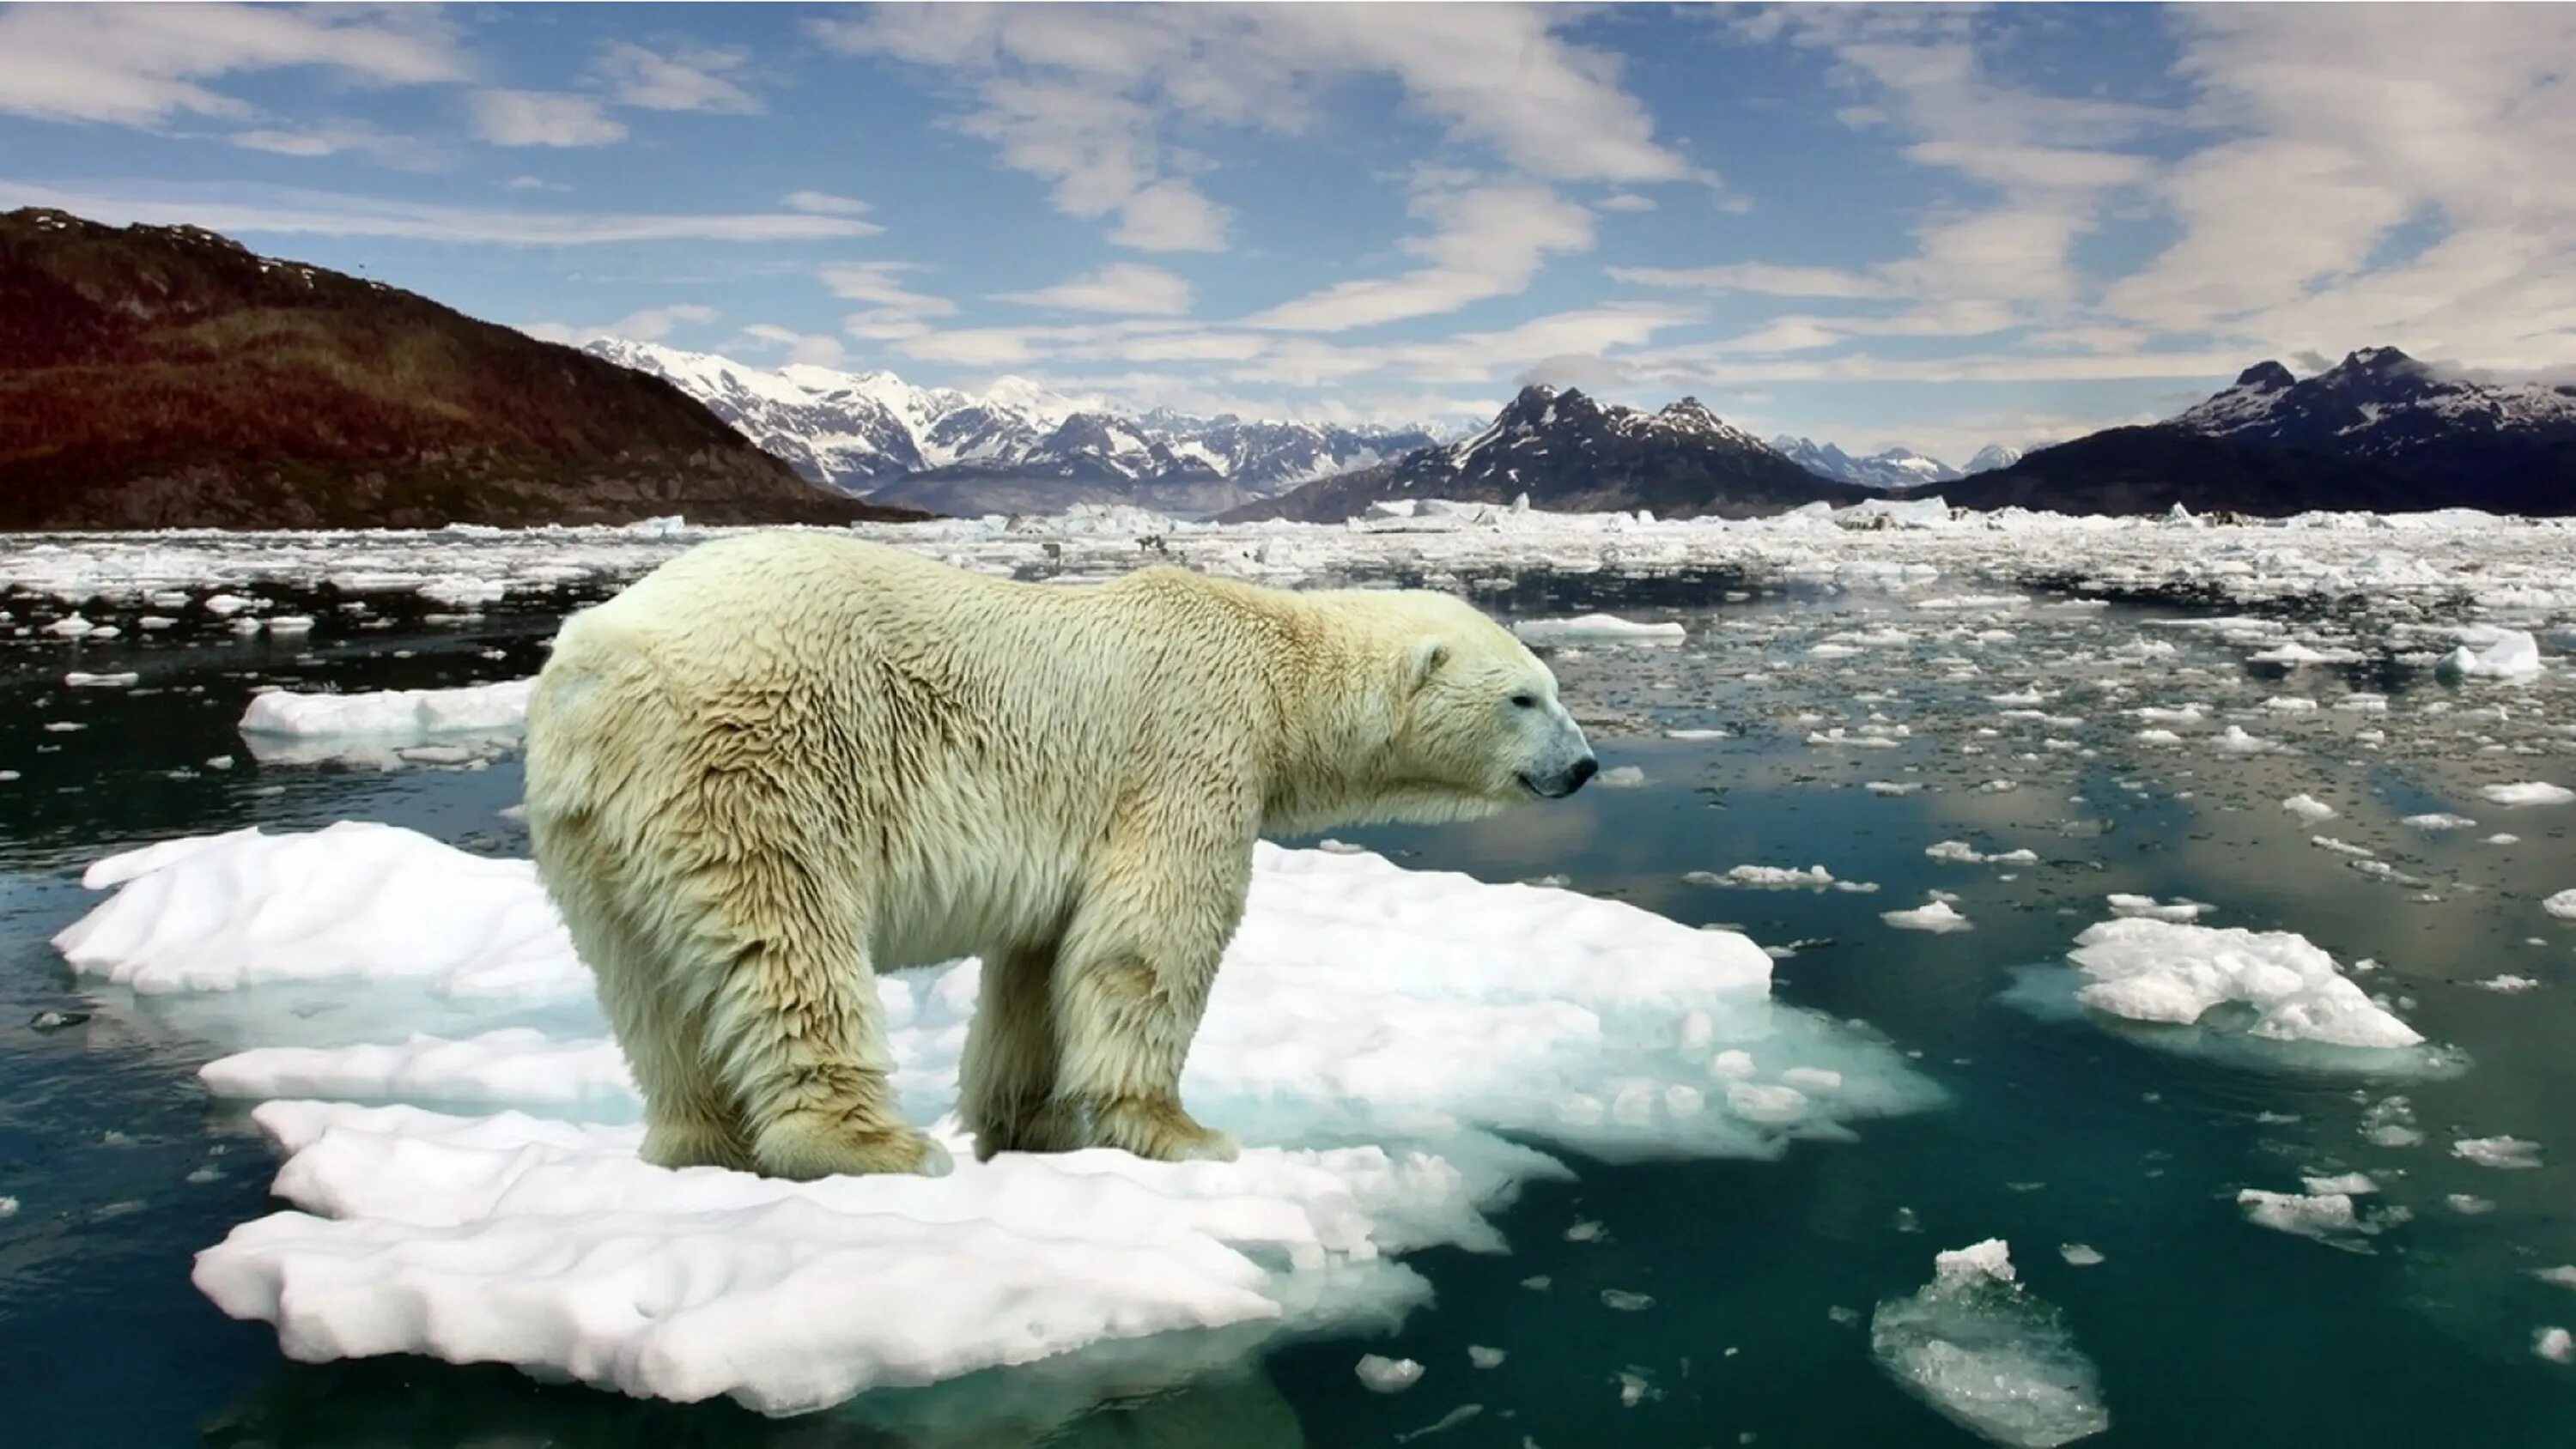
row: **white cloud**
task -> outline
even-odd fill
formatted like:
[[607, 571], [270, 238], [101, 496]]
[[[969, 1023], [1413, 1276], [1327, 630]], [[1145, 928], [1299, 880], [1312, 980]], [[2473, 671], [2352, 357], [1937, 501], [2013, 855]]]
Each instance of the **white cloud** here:
[[668, 56], [629, 41], [615, 41], [604, 47], [592, 68], [623, 105], [662, 111], [690, 111], [746, 114], [761, 111], [761, 103], [730, 77], [745, 66], [750, 52], [740, 48], [683, 46]]
[[1652, 198], [1633, 192], [1623, 192], [1607, 197], [1597, 204], [1597, 210], [1625, 213], [1651, 212], [1658, 209], [1658, 204]]
[[724, 345], [727, 349], [756, 352], [783, 352], [783, 362], [827, 367], [838, 366], [844, 355], [844, 346], [838, 338], [829, 334], [808, 334], [774, 324], [761, 323], [746, 326], [741, 336]]
[[868, 304], [867, 309], [846, 315], [842, 331], [851, 336], [871, 341], [894, 342], [931, 336], [931, 319], [954, 315], [958, 306], [947, 298], [914, 291], [900, 280], [904, 274], [926, 270], [918, 264], [898, 262], [869, 262], [825, 268], [819, 277], [836, 297]]
[[513, 147], [540, 146], [572, 148], [602, 145], [622, 140], [628, 132], [624, 124], [607, 116], [599, 99], [573, 94], [507, 90], [483, 90], [469, 97], [470, 114], [476, 136], [494, 144]]
[[1875, 298], [1888, 294], [1883, 280], [1856, 272], [1835, 268], [1747, 263], [1735, 263], [1692, 268], [1612, 267], [1606, 273], [1612, 280], [1639, 285], [1724, 292], [1739, 292], [1782, 297], [1838, 298]]
[[2563, 6], [2341, 7], [2327, 13], [2259, 7], [2195, 7], [2173, 15], [2185, 48], [2176, 73], [2195, 86], [2195, 119], [2228, 135], [2174, 168], [2159, 193], [2183, 234], [2145, 269], [2111, 288], [2105, 306], [2130, 324], [2163, 331], [2217, 329], [2268, 352], [2343, 352], [2363, 343], [2392, 343], [2426, 355], [2462, 355], [2500, 366], [2546, 365], [2576, 350], [2576, 101], [2566, 76], [2576, 49], [2576, 13]]
[[468, 70], [445, 24], [430, 11], [360, 11], [265, 5], [173, 4], [100, 6], [19, 5], [0, 12], [0, 112], [57, 120], [151, 126], [183, 113], [246, 120], [254, 108], [206, 83], [240, 74], [287, 67], [313, 67], [361, 85], [416, 85], [464, 80]]
[[1193, 290], [1187, 280], [1165, 269], [1121, 262], [1046, 288], [997, 295], [996, 300], [1060, 309], [1149, 316], [1180, 316], [1190, 311]]
[[261, 128], [231, 132], [226, 138], [233, 146], [275, 154], [314, 158], [347, 154], [362, 156], [384, 165], [407, 170], [433, 170], [445, 166], [451, 159], [442, 148], [413, 137], [389, 134], [360, 122], [332, 122], [304, 128]]
[[859, 199], [813, 190], [798, 190], [788, 194], [781, 199], [782, 204], [795, 211], [827, 215], [853, 216], [863, 214], [870, 210], [869, 204]]
[[1549, 255], [1589, 250], [1594, 239], [1592, 214], [1546, 187], [1524, 184], [1419, 191], [1411, 209], [1435, 225], [1432, 233], [1403, 240], [1399, 248], [1429, 264], [1398, 276], [1345, 281], [1271, 308], [1247, 320], [1248, 326], [1296, 331], [1336, 331], [1446, 313], [1476, 302], [1525, 291]]
[[578, 326], [552, 322], [530, 324], [518, 329], [543, 340], [575, 345], [605, 337], [651, 342], [665, 339], [679, 326], [713, 321], [718, 315], [716, 309], [700, 304], [678, 304], [639, 310], [613, 322], [597, 326]]
[[1652, 117], [1619, 83], [1617, 57], [1571, 43], [1553, 33], [1572, 13], [1539, 6], [1218, 5], [1123, 7], [946, 4], [877, 6], [860, 19], [816, 22], [812, 30], [829, 47], [850, 54], [879, 55], [955, 74], [972, 97], [956, 124], [996, 144], [1005, 165], [1050, 181], [1056, 208], [1074, 217], [1118, 217], [1113, 241], [1151, 251], [1221, 249], [1230, 211], [1201, 191], [1164, 133], [1178, 124], [1232, 126], [1289, 134], [1313, 125], [1329, 91], [1354, 80], [1392, 79], [1406, 108], [1440, 126], [1459, 144], [1483, 147], [1519, 173], [1547, 180], [1637, 183], [1688, 179], [1704, 175], [1655, 138]]
[[882, 229], [857, 220], [792, 213], [702, 214], [528, 212], [405, 202], [288, 188], [172, 184], [145, 191], [81, 191], [0, 179], [0, 206], [48, 206], [110, 223], [189, 224], [228, 234], [366, 236], [514, 246], [569, 246], [646, 241], [807, 241], [862, 237]]

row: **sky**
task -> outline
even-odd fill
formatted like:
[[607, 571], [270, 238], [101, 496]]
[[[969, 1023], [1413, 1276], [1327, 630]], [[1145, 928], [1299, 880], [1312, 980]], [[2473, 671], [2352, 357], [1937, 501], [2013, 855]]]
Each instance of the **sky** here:
[[1693, 394], [1738, 425], [1870, 450], [1904, 444], [1948, 459], [2171, 414], [2265, 357], [2307, 373], [2366, 345], [2507, 376], [2576, 362], [2576, 6], [1518, 6], [1514, 5], [260, 6], [0, 7], [0, 206], [53, 205], [103, 222], [197, 223], [276, 255], [375, 278], [557, 341], [618, 334], [771, 366], [795, 360], [961, 387], [1012, 374], [1113, 405], [1338, 420], [1476, 421], [1534, 380], [1648, 407]]

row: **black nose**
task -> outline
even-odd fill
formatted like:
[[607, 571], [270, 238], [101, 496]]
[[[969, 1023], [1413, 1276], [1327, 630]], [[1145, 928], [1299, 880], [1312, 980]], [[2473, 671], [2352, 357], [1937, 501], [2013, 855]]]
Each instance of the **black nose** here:
[[1568, 773], [1568, 794], [1579, 789], [1598, 772], [1597, 758], [1587, 756], [1575, 764]]

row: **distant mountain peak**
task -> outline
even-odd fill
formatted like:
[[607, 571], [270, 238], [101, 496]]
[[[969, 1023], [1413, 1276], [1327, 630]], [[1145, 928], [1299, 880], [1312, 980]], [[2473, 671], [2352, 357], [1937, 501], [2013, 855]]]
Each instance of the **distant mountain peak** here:
[[1963, 474], [1939, 460], [1905, 447], [1892, 447], [1864, 457], [1855, 457], [1835, 445], [1785, 433], [1771, 439], [1769, 448], [1821, 477], [1869, 488], [1898, 489], [1954, 481]]
[[2295, 385], [2296, 379], [2284, 365], [2275, 360], [2265, 360], [2248, 368], [2238, 376], [2233, 386], [2238, 389], [2267, 392], [2283, 390]]

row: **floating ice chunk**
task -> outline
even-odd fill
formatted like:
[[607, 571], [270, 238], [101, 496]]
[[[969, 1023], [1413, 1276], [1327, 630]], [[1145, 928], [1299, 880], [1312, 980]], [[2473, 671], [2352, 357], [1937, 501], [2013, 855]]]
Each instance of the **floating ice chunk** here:
[[2239, 726], [2231, 724], [2221, 734], [2210, 742], [2213, 747], [2231, 753], [2251, 754], [2275, 752], [2284, 748], [2275, 741], [2251, 735]]
[[2576, 920], [2576, 887], [2554, 893], [2543, 900], [2542, 905], [2545, 912], [2557, 918]]
[[244, 735], [425, 737], [450, 732], [483, 732], [524, 728], [534, 678], [457, 688], [389, 691], [350, 694], [304, 693], [274, 690], [254, 696], [237, 726]]
[[2446, 676], [2462, 678], [2525, 679], [2541, 673], [2543, 668], [2536, 638], [2528, 632], [2502, 629], [2483, 649], [2462, 644], [2440, 662], [2436, 671]]
[[1355, 1373], [1363, 1385], [1374, 1392], [1389, 1394], [1403, 1391], [1418, 1382], [1424, 1373], [1424, 1366], [1411, 1358], [1393, 1359], [1375, 1354], [1361, 1356], [1354, 1367]]
[[2480, 1166], [2502, 1170], [2535, 1169], [2541, 1166], [2539, 1143], [2508, 1136], [2455, 1140], [2452, 1145], [2452, 1155]]
[[2447, 831], [2474, 828], [2478, 823], [2470, 818], [2445, 812], [2412, 815], [2404, 817], [2401, 823], [2414, 828], [2430, 831]]
[[1895, 928], [1936, 933], [1950, 933], [1972, 929], [1972, 923], [1946, 900], [1935, 900], [1922, 907], [1881, 912], [1881, 919]]
[[2576, 1362], [2576, 1337], [2567, 1328], [2551, 1326], [2535, 1330], [2534, 1352], [2539, 1356], [2557, 1363]]
[[2018, 1285], [2004, 1241], [1989, 1241], [1937, 1255], [1933, 1282], [1911, 1297], [1881, 1302], [1871, 1320], [1871, 1347], [1878, 1362], [1896, 1381], [1953, 1422], [1996, 1443], [2050, 1449], [2104, 1432], [2110, 1425], [2095, 1366], [2075, 1345], [2056, 1309]]
[[2521, 782], [2483, 786], [2480, 792], [2484, 798], [2505, 806], [2552, 805], [2576, 801], [2576, 791], [2551, 782]]
[[1728, 739], [1732, 737], [1728, 731], [1722, 729], [1706, 728], [1679, 728], [1664, 730], [1664, 737], [1678, 741], [1708, 741]]
[[2138, 917], [2125, 917], [2092, 925], [2080, 935], [2068, 958], [2091, 980], [2076, 996], [2085, 1006], [2136, 1021], [2194, 1024], [2222, 1003], [2241, 1002], [2253, 1008], [2256, 1017], [2245, 1033], [2258, 1038], [2369, 1048], [2400, 1048], [2418, 1045], [2424, 1038], [2342, 975], [2333, 957], [2294, 933], [2213, 928]]
[[2112, 892], [2105, 898], [2117, 917], [2134, 917], [2185, 923], [2191, 922], [2211, 908], [2208, 904], [2179, 899], [2168, 903], [2160, 903], [2152, 896]]
[[2340, 1194], [2357, 1197], [2379, 1192], [2378, 1184], [2365, 1173], [2352, 1172], [2333, 1176], [2307, 1176], [2302, 1179], [2303, 1185], [2308, 1193], [2318, 1195]]
[[1673, 622], [1647, 623], [1635, 622], [1596, 612], [1567, 619], [1520, 620], [1512, 624], [1513, 631], [1525, 644], [1538, 645], [1621, 643], [1669, 645], [1682, 643], [1687, 635], [1683, 625]]
[[2269, 1229], [2352, 1247], [2356, 1236], [2377, 1232], [2377, 1224], [2358, 1215], [2351, 1195], [2341, 1192], [2304, 1194], [2280, 1193], [2250, 1188], [2239, 1191], [2238, 1200], [2250, 1222]]
[[510, 587], [506, 582], [457, 576], [449, 576], [418, 584], [416, 591], [423, 599], [455, 608], [470, 608], [499, 601], [507, 596]]
[[2375, 1145], [2391, 1148], [2402, 1148], [2417, 1145], [2424, 1140], [2408, 1099], [2402, 1096], [2392, 1096], [2374, 1104], [2364, 1112], [2360, 1126], [2361, 1134]]
[[2512, 974], [2501, 974], [2476, 983], [2480, 988], [2504, 994], [2520, 993], [2538, 988], [2542, 984], [2534, 979]]
[[1634, 788], [1642, 786], [1647, 782], [1641, 767], [1631, 765], [1612, 767], [1599, 773], [1596, 782], [1599, 786], [1610, 788]]
[[[1401, 868], [1379, 857], [1258, 847], [1248, 908], [1194, 1044], [1184, 1094], [1248, 1142], [1237, 1163], [1152, 1164], [1121, 1153], [1009, 1154], [982, 1164], [951, 1134], [954, 1175], [796, 1184], [709, 1169], [672, 1173], [641, 1163], [630, 1091], [588, 985], [526, 862], [482, 860], [387, 826], [344, 825], [303, 837], [237, 834], [167, 842], [94, 865], [88, 884], [123, 888], [59, 938], [84, 973], [159, 989], [214, 992], [162, 1008], [272, 1033], [205, 1070], [224, 1092], [308, 1092], [395, 1102], [267, 1101], [253, 1119], [288, 1155], [275, 1189], [295, 1208], [243, 1226], [200, 1257], [195, 1281], [225, 1312], [276, 1322], [282, 1343], [309, 1358], [397, 1352], [509, 1364], [637, 1394], [682, 1399], [728, 1396], [769, 1413], [809, 1410], [879, 1385], [918, 1384], [1181, 1330], [1233, 1326], [1227, 1358], [1284, 1327], [1380, 1320], [1423, 1296], [1420, 1279], [1387, 1259], [1432, 1244], [1500, 1248], [1485, 1212], [1521, 1182], [1565, 1169], [1494, 1132], [1568, 1142], [1597, 1155], [1771, 1155], [1792, 1137], [1845, 1134], [1852, 1118], [1927, 1105], [1935, 1096], [1889, 1049], [1767, 1000], [1768, 959], [1740, 935], [1694, 930], [1618, 903]], [[877, 979], [903, 1111], [932, 1124], [952, 1101], [978, 975], [971, 960]], [[1826, 1098], [1736, 1079], [1750, 1094], [1715, 1102], [1696, 1056], [1673, 1051], [1675, 1023], [1700, 1019], [1702, 1039], [1749, 1043], [1841, 1078]], [[390, 991], [373, 1010], [354, 990], [397, 979], [433, 985], [449, 1011], [486, 1024], [476, 1035], [311, 1044], [313, 1036], [417, 1021], [419, 995]], [[445, 1116], [420, 1104], [513, 1103], [593, 1120]], [[300, 1011], [291, 982], [337, 989], [332, 1011]], [[498, 984], [531, 992], [502, 1002], [458, 989]]]
[[1901, 797], [1919, 792], [1924, 786], [1919, 782], [1868, 781], [1863, 787], [1871, 794], [1884, 797]]
[[73, 688], [114, 688], [130, 686], [138, 682], [139, 674], [132, 672], [102, 673], [86, 673], [74, 671], [64, 675], [64, 685]]
[[2310, 837], [2313, 845], [2354, 859], [2367, 861], [2376, 859], [2375, 853], [2367, 848], [2330, 836], [2319, 835]]
[[1991, 854], [1978, 851], [1966, 842], [1951, 840], [1939, 842], [1927, 848], [1925, 854], [1933, 860], [1945, 863], [1976, 864], [2037, 864], [2038, 856], [2027, 848]]
[[104, 858], [89, 867], [82, 880], [89, 889], [124, 888], [53, 939], [74, 969], [144, 993], [227, 991], [265, 983], [352, 976], [424, 979], [436, 995], [587, 996], [592, 988], [528, 861], [472, 857], [400, 827], [343, 821], [318, 832], [270, 836], [253, 827], [223, 835], [174, 840]]
[[2063, 1260], [2072, 1266], [2083, 1267], [2095, 1266], [2105, 1261], [2103, 1254], [2088, 1245], [2080, 1243], [2061, 1244], [2060, 1253]]
[[2541, 1281], [2565, 1288], [2576, 1289], [2576, 1265], [2560, 1265], [2544, 1269], [2534, 1270], [2534, 1276]]
[[1703, 871], [1687, 872], [1684, 878], [1688, 882], [1701, 885], [1763, 889], [1824, 889], [1836, 884], [1836, 878], [1828, 869], [1819, 864], [1802, 869], [1740, 863], [1722, 874]]
[[1490, 1369], [1498, 1367], [1505, 1361], [1507, 1355], [1505, 1350], [1486, 1346], [1468, 1345], [1467, 1352], [1471, 1364], [1478, 1369]]
[[2343, 648], [2320, 649], [2295, 641], [2289, 641], [2247, 656], [2250, 662], [2287, 665], [2293, 667], [2315, 664], [2360, 662], [2366, 656], [2357, 651]]

